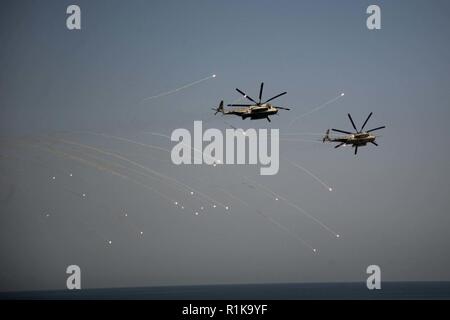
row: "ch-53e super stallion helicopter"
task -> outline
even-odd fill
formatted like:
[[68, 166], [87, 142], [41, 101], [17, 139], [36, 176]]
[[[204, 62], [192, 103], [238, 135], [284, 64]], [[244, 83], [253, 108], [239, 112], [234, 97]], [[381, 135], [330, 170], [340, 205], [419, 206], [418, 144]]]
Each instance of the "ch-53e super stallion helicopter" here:
[[221, 100], [219, 107], [217, 109], [213, 108], [212, 110], [216, 111], [215, 114], [220, 112], [224, 115], [233, 115], [240, 116], [244, 120], [249, 117], [251, 120], [262, 119], [266, 119], [271, 123], [269, 116], [277, 114], [279, 110], [291, 110], [288, 108], [276, 106], [269, 103], [269, 102], [288, 93], [286, 92], [281, 93], [269, 99], [262, 103], [262, 95], [264, 84], [265, 83], [261, 83], [260, 91], [259, 96], [259, 101], [257, 102], [241, 90], [237, 88], [235, 89], [254, 104], [229, 104], [226, 106], [235, 107], [239, 107], [228, 110], [224, 110], [224, 104]]
[[352, 145], [355, 149], [355, 156], [358, 151], [358, 147], [367, 145], [368, 142], [376, 146], [379, 145], [375, 142], [376, 136], [370, 133], [385, 128], [385, 126], [378, 127], [370, 130], [364, 131], [363, 130], [368, 121], [372, 115], [372, 113], [370, 113], [360, 130], [357, 129], [350, 114], [348, 116], [356, 132], [353, 133], [351, 132], [335, 129], [331, 129], [333, 131], [341, 133], [348, 134], [347, 136], [332, 138], [330, 137], [330, 129], [328, 129], [323, 139], [323, 142], [338, 142], [340, 143], [334, 147], [338, 148], [344, 145]]

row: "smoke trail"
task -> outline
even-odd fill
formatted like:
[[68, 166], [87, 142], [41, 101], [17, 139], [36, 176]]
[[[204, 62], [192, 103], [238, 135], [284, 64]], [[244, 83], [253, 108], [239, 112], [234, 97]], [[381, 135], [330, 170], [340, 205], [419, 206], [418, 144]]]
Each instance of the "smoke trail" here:
[[[91, 228], [89, 225], [76, 216], [71, 216], [73, 222], [77, 223], [82, 226], [81, 228], [86, 230], [94, 235], [94, 236], [102, 241], [107, 241], [106, 237], [100, 232]], [[76, 192], [68, 188], [64, 187], [63, 187], [59, 189], [61, 189], [73, 195], [75, 195], [79, 196]], [[28, 184], [26, 185], [16, 185], [20, 188], [25, 189], [30, 186]], [[15, 170], [19, 172], [25, 172], [25, 170], [21, 170], [13, 167], [11, 170]], [[13, 156], [7, 156], [5, 157], [20, 159], [20, 158]], [[30, 191], [30, 193], [34, 194], [35, 193]]]
[[[160, 197], [165, 200], [172, 206], [175, 202], [178, 206], [178, 202], [166, 196], [165, 194], [154, 188], [135, 179], [134, 179], [127, 175], [121, 174], [113, 170], [105, 169], [109, 172], [125, 180], [152, 192], [156, 193]], [[81, 158], [59, 151], [46, 148], [49, 151], [61, 156], [67, 157], [74, 160], [83, 162], [83, 164], [92, 166], [98, 169], [99, 166], [91, 162]], [[139, 234], [142, 235], [143, 231], [134, 223], [133, 223], [127, 219], [128, 224]], [[72, 193], [79, 197], [83, 198], [85, 197], [83, 194], [69, 190]], [[135, 170], [128, 168], [128, 170], [135, 171]], [[105, 209], [105, 206], [101, 206]], [[127, 169], [122, 166], [120, 167]], [[106, 208], [108, 211], [110, 209]], [[92, 201], [92, 199], [89, 200]]]
[[141, 175], [143, 174], [147, 177], [149, 177], [153, 179], [156, 177], [152, 176], [151, 176], [141, 172], [135, 169], [130, 168], [115, 162], [109, 161], [103, 158], [98, 157], [88, 153], [77, 150], [77, 152], [86, 157], [94, 159], [98, 162], [101, 163], [105, 163], [110, 165], [113, 167], [117, 167], [123, 170], [129, 171], [139, 174], [137, 175]]
[[106, 168], [92, 162], [88, 160], [72, 155], [62, 151], [52, 149], [54, 148], [37, 146], [35, 147], [46, 150], [51, 152], [57, 155], [71, 159], [80, 162], [84, 164], [95, 168], [102, 171], [106, 171], [125, 180], [130, 181], [135, 184], [145, 188], [146, 189], [154, 192], [172, 204], [174, 199], [169, 198], [163, 193], [158, 190], [143, 183], [128, 176], [129, 175], [122, 174], [112, 169]]
[[263, 212], [261, 210], [252, 208], [250, 204], [244, 200], [234, 195], [228, 191], [222, 188], [218, 188], [226, 194], [231, 198], [236, 200], [241, 203], [245, 206], [251, 209], [254, 209], [257, 214], [267, 219], [271, 222], [276, 226], [285, 231], [289, 235], [300, 241], [301, 243], [310, 249], [314, 252], [318, 251], [306, 241], [299, 236], [288, 228], [272, 218]]
[[179, 185], [190, 191], [192, 195], [195, 193], [199, 195], [213, 203], [216, 203], [226, 208], [228, 207], [205, 194], [181, 182], [174, 178], [165, 175], [155, 171], [138, 163], [120, 155], [120, 154], [105, 151], [101, 149], [92, 146], [79, 143], [63, 139], [57, 139], [57, 140], [70, 145], [75, 145], [89, 149], [94, 150], [102, 154], [116, 158], [131, 164], [140, 168], [145, 171], [155, 175], [163, 179], [165, 179]]
[[[287, 159], [286, 160], [286, 161], [295, 167], [304, 171], [305, 172], [318, 182], [325, 187], [326, 187], [327, 190], [332, 191], [333, 189], [322, 180], [310, 171], [307, 169], [299, 165], [294, 163], [291, 161]], [[150, 132], [143, 132], [149, 134], [170, 138], [169, 136], [163, 134]], [[311, 142], [320, 143], [319, 141], [311, 140], [310, 141], [306, 140], [305, 141]], [[284, 139], [279, 139], [282, 140]]]
[[[168, 177], [167, 176], [161, 177], [161, 175], [155, 171], [141, 165], [133, 161], [126, 158], [125, 159], [121, 157], [122, 160], [130, 162], [130, 161], [137, 166], [142, 167], [140, 168], [147, 171], [149, 170], [155, 175], [159, 176], [162, 180], [164, 178], [169, 179], [173, 179], [176, 185], [180, 186], [186, 189], [186, 188], [190, 190], [192, 195], [194, 191], [205, 198], [214, 203], [214, 202], [220, 204], [226, 208], [226, 206], [221, 204], [221, 203], [213, 199], [207, 195], [179, 181], [174, 178]], [[105, 134], [101, 134], [101, 135], [115, 139], [118, 139], [125, 142], [136, 144], [141, 146], [150, 147], [156, 147], [149, 145], [145, 144], [131, 140], [120, 137], [107, 135]], [[138, 173], [139, 174], [143, 174], [135, 170], [128, 168], [128, 170], [131, 170]], [[159, 149], [169, 152], [170, 152], [170, 150], [162, 148]], [[151, 176], [144, 174], [145, 176], [150, 177], [152, 177]], [[120, 155], [115, 154], [115, 156], [119, 156], [120, 158]], [[102, 151], [98, 151], [97, 149], [97, 152], [104, 152]], [[90, 134], [94, 134], [96, 133], [92, 133]]]
[[[88, 199], [88, 201], [94, 203], [99, 207], [105, 211], [107, 213], [111, 212], [111, 208], [107, 207], [103, 202], [100, 202], [96, 200], [92, 197], [86, 197], [88, 196], [84, 193], [77, 191], [74, 190], [63, 185], [59, 185], [57, 190], [64, 190], [68, 193], [73, 195], [80, 199]], [[131, 222], [132, 221], [127, 221], [129, 226], [137, 232], [142, 231], [138, 229], [137, 225]], [[106, 219], [102, 218], [108, 221], [111, 221], [111, 215], [108, 214]], [[118, 217], [114, 215], [113, 218], [117, 221], [118, 221]]]
[[[157, 178], [161, 179], [161, 183], [165, 180], [162, 178], [157, 176], [151, 175], [146, 172], [143, 172], [130, 167], [126, 167], [120, 164], [110, 161], [108, 161], [102, 158], [97, 157], [91, 154], [86, 153], [78, 150], [77, 152], [78, 152], [85, 156], [95, 159], [100, 162], [109, 163], [110, 165], [118, 167], [124, 170], [136, 173], [139, 176], [144, 176], [151, 179], [157, 179]], [[176, 184], [172, 185], [172, 183], [167, 183], [167, 181], [166, 180], [167, 185], [175, 190], [183, 192], [185, 191], [185, 188]]]
[[[106, 171], [112, 174], [153, 192], [160, 196], [165, 200], [172, 204], [175, 202], [158, 191], [151, 187], [126, 175], [123, 175], [115, 171], [74, 155], [52, 148], [52, 145], [46, 142], [47, 147], [33, 143], [17, 142], [11, 146], [15, 147], [22, 143], [25, 146], [31, 146], [47, 153], [50, 153], [59, 157], [67, 158], [83, 164], [87, 166], [92, 167], [100, 171]], [[94, 202], [108, 213], [112, 210], [105, 205], [105, 204], [96, 200], [92, 197], [89, 197], [84, 193], [73, 190], [63, 185], [59, 185], [57, 189], [63, 190], [70, 194], [82, 199], [88, 199], [89, 202]], [[141, 236], [145, 233], [139, 227], [140, 223], [136, 224], [131, 220], [126, 218], [126, 222], [136, 233], [136, 234]], [[34, 162], [47, 170], [53, 170], [41, 162], [27, 158], [25, 160]], [[96, 234], [96, 236], [109, 243], [110, 240], [106, 239], [105, 237], [94, 230], [89, 230], [92, 228], [85, 228]], [[102, 162], [106, 162], [104, 159], [98, 158], [92, 155], [77, 151]], [[78, 224], [88, 226], [84, 221], [78, 221]], [[113, 165], [124, 169], [128, 168], [118, 164]], [[119, 216], [114, 215], [116, 221], [118, 221]], [[69, 173], [58, 169], [66, 175]], [[110, 215], [105, 219], [110, 220]], [[15, 158], [20, 160], [19, 156]], [[141, 173], [135, 170], [138, 174]], [[83, 180], [80, 176], [79, 179]]]
[[57, 150], [48, 146], [49, 147], [43, 147], [38, 145], [34, 145], [34, 147], [45, 151], [50, 152], [56, 155], [70, 159], [84, 164], [85, 165], [93, 167], [98, 170], [101, 171], [105, 171], [117, 176], [123, 178], [125, 177], [121, 174], [111, 169], [102, 166], [88, 160], [75, 156], [59, 150]]
[[[113, 154], [108, 152], [106, 154], [115, 157], [119, 157], [122, 161], [130, 162], [135, 165], [146, 171], [151, 171], [151, 173], [157, 176], [162, 180], [167, 179], [174, 180], [170, 182], [172, 182], [181, 189], [178, 190], [184, 191], [182, 190], [187, 189], [191, 191], [191, 195], [198, 194], [202, 197], [206, 199], [210, 202], [219, 204], [225, 208], [228, 208], [226, 206], [207, 195], [171, 177], [168, 177], [158, 173], [131, 160], [123, 157], [117, 154]], [[166, 152], [170, 152], [170, 150], [150, 145], [145, 144], [131, 140], [120, 137], [103, 134], [99, 134], [91, 132], [81, 132], [91, 134], [100, 135], [111, 138], [126, 142], [148, 147], [155, 147]], [[150, 178], [154, 178], [153, 176], [149, 175], [144, 172], [140, 172], [134, 169], [130, 168], [121, 167], [125, 169], [134, 172], [139, 175], [143, 175]], [[78, 144], [80, 146], [87, 148], [93, 149], [98, 152], [105, 154], [106, 151], [86, 145]], [[169, 182], [168, 184], [170, 187], [171, 185]]]
[[[137, 145], [148, 148], [157, 149], [163, 151], [164, 151], [170, 154], [171, 150], [157, 146], [152, 145], [143, 143], [138, 141], [136, 141], [121, 137], [110, 135], [103, 133], [86, 132], [86, 133], [103, 136], [109, 138], [119, 140], [125, 142], [131, 143]], [[164, 137], [168, 137], [169, 139], [171, 138], [167, 136], [162, 134], [157, 134]], [[183, 144], [187, 145], [188, 144], [182, 143]], [[192, 148], [190, 148], [194, 150], [196, 149]], [[142, 132], [145, 133], [147, 132]]]
[[287, 129], [288, 131], [296, 121], [319, 110], [334, 102], [338, 100], [346, 94], [342, 93], [341, 94], [334, 98], [316, 107], [309, 111], [304, 113], [299, 116], [295, 117], [288, 126]]
[[302, 132], [299, 132], [295, 133], [290, 133], [280, 134], [280, 136], [290, 136], [303, 135], [307, 135], [322, 136], [325, 134], [323, 133], [316, 133]]
[[333, 189], [318, 177], [310, 171], [304, 167], [296, 163], [295, 163], [288, 159], [284, 158], [289, 164], [305, 172], [322, 185], [329, 191], [333, 191]]
[[131, 140], [130, 140], [126, 138], [110, 135], [103, 133], [87, 132], [83, 132], [89, 134], [101, 136], [114, 139], [121, 140], [121, 141], [128, 142], [138, 145], [148, 148], [154, 149], [170, 153], [171, 151], [168, 149], [157, 146], [146, 144], [139, 142]]
[[227, 121], [223, 119], [221, 119], [222, 121], [233, 129], [236, 130], [238, 130], [238, 128], [237, 128], [233, 125]]
[[[168, 153], [172, 152], [170, 150], [159, 146], [147, 144], [131, 140], [121, 137], [109, 135], [105, 133], [101, 133], [89, 131], [71, 131], [71, 133], [89, 134], [113, 139], [120, 140], [124, 142], [127, 142], [142, 146], [148, 148], [166, 152]], [[156, 161], [164, 162], [160, 159], [158, 159], [147, 154], [146, 157], [148, 157]]]
[[[134, 179], [126, 175], [124, 175], [116, 171], [94, 163], [88, 160], [67, 153], [50, 147], [42, 147], [37, 145], [33, 145], [41, 150], [55, 154], [55, 155], [65, 157], [82, 163], [89, 166], [93, 167], [98, 170], [106, 171], [114, 175], [131, 182], [150, 191], [154, 192], [165, 200], [173, 203], [173, 200], [169, 198], [162, 193], [157, 190]], [[80, 198], [84, 199], [86, 196], [86, 194], [79, 192], [75, 191], [64, 186], [60, 186], [60, 188]], [[89, 201], [94, 201], [105, 210], [109, 212], [111, 210], [103, 204], [93, 199], [94, 198], [89, 198]], [[139, 226], [128, 220], [128, 224], [137, 231], [140, 231], [137, 226]], [[107, 162], [103, 159], [101, 159], [91, 155], [80, 152], [81, 153], [88, 156], [93, 158], [102, 162]], [[128, 169], [126, 167], [116, 164], [113, 165], [124, 169]]]
[[305, 139], [298, 138], [294, 139], [279, 139], [280, 141], [293, 142], [307, 142], [319, 144], [322, 144], [322, 142], [315, 140]]
[[143, 103], [150, 100], [166, 96], [177, 92], [183, 90], [200, 83], [216, 77], [216, 75], [214, 74], [209, 76], [208, 76], [199, 80], [189, 83], [178, 88], [165, 92], [160, 93], [143, 99], [141, 102], [142, 103]]
[[297, 205], [291, 202], [286, 198], [276, 193], [264, 186], [252, 180], [245, 176], [244, 177], [244, 178], [261, 189], [271, 194], [278, 199], [282, 200], [287, 203], [287, 204], [315, 222], [321, 226], [336, 237], [338, 238], [341, 236], [338, 234], [325, 224], [321, 221], [307, 212], [303, 209]]

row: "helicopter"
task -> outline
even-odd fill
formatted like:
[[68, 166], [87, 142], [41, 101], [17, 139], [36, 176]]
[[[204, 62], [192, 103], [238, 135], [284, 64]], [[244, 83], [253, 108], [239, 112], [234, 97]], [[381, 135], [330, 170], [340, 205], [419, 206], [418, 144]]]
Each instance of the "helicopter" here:
[[354, 154], [356, 155], [358, 151], [358, 147], [366, 146], [368, 142], [378, 147], [378, 145], [375, 141], [377, 137], [371, 133], [373, 132], [385, 128], [385, 126], [378, 127], [370, 130], [364, 131], [363, 132], [364, 128], [371, 117], [373, 113], [371, 112], [368, 116], [360, 130], [357, 129], [350, 114], [348, 114], [348, 118], [349, 118], [355, 131], [354, 133], [342, 130], [335, 129], [331, 129], [332, 131], [347, 134], [347, 136], [345, 136], [334, 138], [330, 138], [330, 129], [327, 130], [322, 142], [337, 142], [340, 143], [334, 147], [337, 148], [342, 146], [351, 145], [355, 150]]
[[235, 89], [247, 99], [253, 103], [251, 104], [228, 104], [227, 106], [236, 108], [229, 110], [224, 110], [224, 104], [223, 99], [219, 104], [218, 108], [211, 109], [215, 111], [215, 115], [220, 112], [224, 115], [233, 115], [240, 116], [244, 120], [249, 117], [252, 120], [262, 119], [266, 119], [271, 122], [270, 116], [277, 114], [279, 110], [291, 110], [288, 108], [276, 106], [268, 103], [288, 93], [286, 92], [281, 93], [269, 99], [262, 103], [262, 96], [264, 85], [264, 83], [261, 83], [258, 103], [252, 98], [238, 88]]

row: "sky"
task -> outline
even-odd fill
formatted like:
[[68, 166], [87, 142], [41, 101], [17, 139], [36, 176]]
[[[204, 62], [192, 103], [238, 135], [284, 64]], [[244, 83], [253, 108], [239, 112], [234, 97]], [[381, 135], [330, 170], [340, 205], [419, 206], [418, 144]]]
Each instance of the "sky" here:
[[[448, 122], [450, 114], [450, 69], [448, 31], [449, 1], [350, 1], [102, 1], [3, 1], [0, 16], [0, 235], [0, 291], [65, 289], [68, 264], [80, 265], [83, 288], [238, 283], [319, 282], [365, 281], [367, 265], [380, 265], [383, 281], [450, 281], [449, 234], [450, 224]], [[175, 166], [168, 153], [175, 144], [165, 137], [178, 127], [193, 130], [194, 120], [204, 120], [204, 128], [271, 128], [280, 130], [280, 172], [274, 176], [260, 176], [256, 165]], [[261, 82], [265, 83], [264, 98], [288, 91], [275, 104], [293, 109], [272, 117], [272, 122], [244, 120], [212, 114], [221, 99], [228, 103], [238, 100], [237, 87], [255, 98]], [[320, 141], [327, 128], [352, 129], [346, 113], [350, 113], [359, 127], [370, 112], [374, 113], [366, 128], [386, 126], [377, 139], [379, 146], [366, 146], [355, 157], [351, 148], [338, 148]], [[366, 26], [366, 8], [372, 4], [380, 5], [382, 30], [369, 31]], [[81, 9], [81, 30], [66, 29], [66, 7], [75, 2]], [[154, 100], [143, 100], [213, 75], [217, 76]], [[295, 118], [341, 95], [346, 95], [293, 123]], [[288, 160], [303, 167], [333, 189], [332, 193], [305, 171], [289, 164]], [[314, 218], [334, 231], [328, 232]], [[274, 200], [274, 193], [287, 200]], [[317, 249], [315, 254], [304, 242]], [[183, 185], [195, 190], [194, 196]]]

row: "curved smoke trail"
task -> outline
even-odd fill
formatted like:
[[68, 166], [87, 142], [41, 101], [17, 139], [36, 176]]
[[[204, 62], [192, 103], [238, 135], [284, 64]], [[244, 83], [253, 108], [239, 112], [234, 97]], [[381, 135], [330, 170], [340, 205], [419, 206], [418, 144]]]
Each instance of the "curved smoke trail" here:
[[177, 92], [183, 90], [200, 83], [216, 77], [216, 75], [214, 74], [209, 76], [208, 76], [199, 80], [189, 83], [178, 88], [174, 89], [164, 92], [158, 94], [142, 99], [141, 103], [158, 98], [166, 96]]
[[192, 195], [195, 193], [199, 195], [213, 203], [216, 203], [226, 208], [227, 206], [198, 190], [197, 190], [192, 187], [181, 182], [174, 178], [165, 175], [155, 171], [141, 164], [127, 158], [119, 154], [112, 152], [105, 151], [96, 147], [63, 139], [58, 139], [56, 140], [71, 145], [76, 145], [80, 147], [86, 148], [121, 160], [125, 162], [129, 163], [145, 171], [155, 175], [161, 178], [161, 179], [165, 179], [171, 182], [179, 185], [190, 191]]
[[336, 97], [316, 107], [311, 110], [304, 113], [299, 116], [295, 117], [290, 123], [287, 128], [287, 130], [289, 130], [295, 122], [302, 118], [315, 112], [338, 100], [346, 94], [342, 93]]
[[271, 222], [276, 226], [283, 230], [288, 234], [298, 240], [305, 246], [310, 249], [314, 252], [317, 252], [317, 250], [305, 240], [285, 226], [280, 223], [260, 210], [252, 208], [250, 204], [244, 200], [234, 195], [228, 191], [222, 188], [218, 188], [226, 194], [231, 198], [236, 200], [241, 203], [245, 206], [251, 209], [254, 209], [257, 214], [267, 219]]
[[314, 221], [326, 230], [338, 238], [341, 236], [338, 234], [329, 227], [324, 223], [317, 218], [313, 216], [306, 211], [304, 209], [293, 203], [286, 198], [276, 193], [264, 186], [252, 180], [245, 176], [244, 175], [244, 179], [245, 179], [258, 187], [263, 190], [271, 194], [278, 199], [283, 200], [284, 202], [304, 215]]
[[329, 191], [333, 191], [333, 188], [331, 187], [322, 180], [316, 175], [304, 167], [296, 163], [295, 163], [288, 159], [285, 158], [283, 159], [291, 165], [305, 172], [306, 173], [323, 186]]

